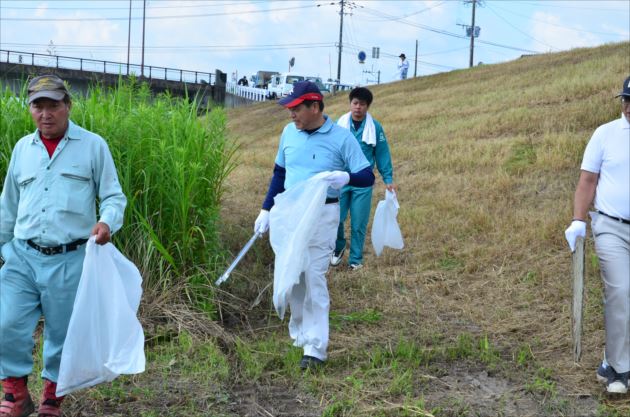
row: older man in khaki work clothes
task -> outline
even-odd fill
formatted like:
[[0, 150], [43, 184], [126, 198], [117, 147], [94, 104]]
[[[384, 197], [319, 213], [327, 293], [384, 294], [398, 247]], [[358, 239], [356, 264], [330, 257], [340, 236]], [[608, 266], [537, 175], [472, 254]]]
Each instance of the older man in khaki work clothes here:
[[[40, 316], [44, 316], [43, 370], [44, 388], [38, 411], [38, 417], [60, 417], [62, 397], [55, 396], [62, 350], [82, 269], [87, 238], [95, 234], [96, 243], [105, 244], [122, 225], [126, 199], [122, 192], [111, 154], [103, 138], [76, 125], [69, 120], [71, 97], [62, 80], [55, 75], [43, 75], [32, 80], [28, 87], [30, 113], [37, 127], [36, 131], [20, 139], [13, 150], [0, 199], [0, 249], [5, 262], [0, 271], [0, 374], [4, 395], [0, 408], [0, 417], [27, 417], [35, 408], [27, 388], [27, 379], [33, 368], [33, 333]], [[99, 203], [99, 220], [96, 219], [96, 199]]]

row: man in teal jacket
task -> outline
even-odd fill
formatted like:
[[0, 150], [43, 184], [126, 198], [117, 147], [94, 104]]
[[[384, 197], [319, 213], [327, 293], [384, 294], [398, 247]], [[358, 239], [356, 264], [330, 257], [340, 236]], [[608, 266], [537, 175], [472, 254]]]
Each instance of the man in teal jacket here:
[[[349, 95], [350, 105], [350, 111], [338, 119], [338, 124], [349, 129], [358, 141], [365, 156], [370, 163], [372, 168], [376, 165], [387, 189], [394, 192], [396, 188], [393, 182], [393, 168], [388, 143], [381, 124], [367, 112], [373, 100], [373, 95], [367, 88], [359, 87], [352, 90]], [[349, 265], [352, 270], [360, 269], [363, 265], [363, 250], [368, 221], [370, 214], [372, 194], [372, 187], [361, 188], [348, 185], [343, 187], [340, 197], [340, 219], [335, 250], [331, 257], [331, 265], [336, 266], [341, 263], [345, 250], [347, 241], [344, 235], [344, 226], [349, 210], [351, 219], [351, 234], [350, 253], [348, 261]]]

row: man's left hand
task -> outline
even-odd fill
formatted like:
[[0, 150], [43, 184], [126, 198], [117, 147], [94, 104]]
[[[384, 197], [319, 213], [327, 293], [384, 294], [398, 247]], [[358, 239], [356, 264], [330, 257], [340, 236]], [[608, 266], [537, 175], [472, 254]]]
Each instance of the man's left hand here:
[[350, 177], [349, 173], [342, 171], [333, 171], [325, 178], [328, 182], [330, 187], [334, 189], [340, 189], [344, 186], [349, 183]]
[[95, 241], [98, 244], [103, 245], [111, 241], [111, 236], [110, 229], [108, 225], [102, 222], [98, 222], [93, 228], [91, 234], [96, 236]]
[[386, 184], [385, 186], [388, 191], [396, 193], [397, 189], [396, 185], [392, 183], [393, 184]]

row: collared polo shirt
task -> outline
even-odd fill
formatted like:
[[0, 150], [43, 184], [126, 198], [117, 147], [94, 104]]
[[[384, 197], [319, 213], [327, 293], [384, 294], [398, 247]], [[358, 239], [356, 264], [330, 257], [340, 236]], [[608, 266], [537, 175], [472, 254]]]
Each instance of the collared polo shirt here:
[[597, 128], [591, 138], [585, 150], [581, 169], [590, 172], [599, 174], [594, 203], [596, 209], [615, 217], [630, 219], [630, 123], [622, 114], [622, 117]]
[[109, 226], [112, 233], [116, 232], [122, 225], [126, 199], [122, 191], [110, 151], [103, 138], [76, 125], [70, 121], [68, 129], [51, 158], [42, 142], [38, 130], [20, 139], [13, 150], [0, 200], [0, 246], [15, 237], [24, 240], [30, 239], [43, 246], [54, 246], [89, 237], [92, 229], [96, 223], [96, 198], [99, 200], [99, 220]]
[[[354, 173], [370, 166], [359, 145], [349, 130], [341, 127], [332, 122], [328, 116], [324, 116], [326, 121], [318, 130], [310, 134], [304, 131], [297, 129], [294, 123], [290, 123], [285, 127], [281, 136], [278, 152], [275, 161], [277, 165], [285, 168], [286, 174], [284, 185], [286, 189], [321, 172], [338, 170]], [[332, 198], [339, 197], [339, 191], [329, 188], [327, 196]]]

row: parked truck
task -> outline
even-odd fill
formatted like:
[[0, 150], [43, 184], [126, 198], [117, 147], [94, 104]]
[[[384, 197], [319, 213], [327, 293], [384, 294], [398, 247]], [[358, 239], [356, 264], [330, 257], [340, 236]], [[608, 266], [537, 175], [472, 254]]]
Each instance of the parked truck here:
[[313, 76], [295, 73], [280, 73], [272, 76], [270, 82], [267, 87], [269, 96], [274, 99], [283, 97], [288, 95], [292, 92], [294, 83], [301, 81], [308, 80], [313, 82], [318, 85], [323, 94], [324, 93], [330, 91], [323, 83], [320, 77]]
[[273, 71], [264, 71], [260, 70], [262, 71], [258, 71], [250, 77], [250, 86], [260, 88], [266, 89], [271, 81], [272, 77], [280, 73]]

